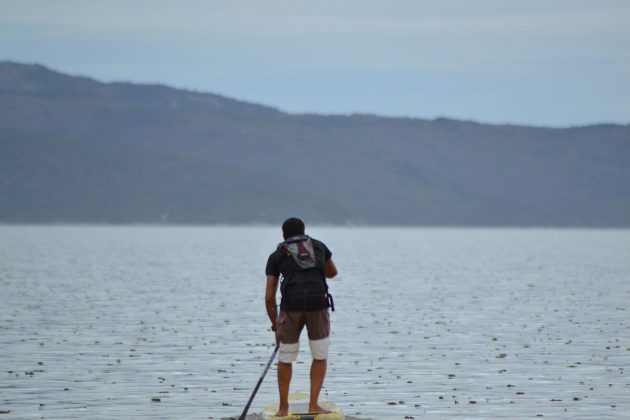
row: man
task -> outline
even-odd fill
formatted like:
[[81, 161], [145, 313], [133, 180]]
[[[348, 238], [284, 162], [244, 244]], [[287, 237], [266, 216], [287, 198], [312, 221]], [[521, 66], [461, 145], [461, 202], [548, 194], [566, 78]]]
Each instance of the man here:
[[[289, 387], [292, 375], [292, 362], [296, 359], [299, 348], [299, 339], [302, 328], [306, 325], [309, 339], [309, 345], [313, 359], [310, 372], [311, 387], [310, 392], [309, 411], [324, 414], [330, 413], [318, 405], [319, 395], [325, 378], [329, 346], [330, 320], [328, 308], [334, 309], [332, 298], [328, 293], [326, 278], [334, 278], [338, 273], [331, 258], [332, 254], [325, 244], [305, 235], [305, 226], [302, 220], [295, 218], [289, 218], [281, 225], [285, 241], [279, 244], [277, 250], [269, 256], [266, 268], [267, 283], [265, 296], [266, 308], [271, 324], [272, 331], [276, 332], [276, 340], [279, 344], [278, 383], [280, 398], [279, 410], [276, 416], [287, 416], [289, 406], [288, 401]], [[281, 288], [282, 296], [279, 315], [276, 311], [276, 296], [280, 275], [283, 277]]]

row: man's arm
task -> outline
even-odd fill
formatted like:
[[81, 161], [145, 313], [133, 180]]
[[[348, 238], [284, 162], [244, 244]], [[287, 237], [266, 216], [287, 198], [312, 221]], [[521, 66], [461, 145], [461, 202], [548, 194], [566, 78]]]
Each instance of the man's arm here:
[[331, 278], [335, 277], [338, 273], [335, 265], [331, 257], [329, 259], [325, 261], [324, 268], [324, 273], [326, 278]]
[[272, 330], [276, 332], [276, 322], [277, 316], [276, 305], [276, 295], [278, 284], [278, 277], [271, 275], [267, 275], [267, 281], [265, 297], [265, 301], [266, 309], [267, 313], [272, 325]]

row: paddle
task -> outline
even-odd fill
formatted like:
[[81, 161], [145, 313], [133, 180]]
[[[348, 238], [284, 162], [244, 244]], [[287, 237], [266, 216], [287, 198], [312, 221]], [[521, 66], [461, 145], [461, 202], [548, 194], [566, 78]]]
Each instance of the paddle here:
[[246, 415], [253, 400], [265, 376], [275, 357], [279, 349], [279, 343], [277, 343], [272, 355], [259, 379], [257, 384], [252, 394], [239, 419], [240, 420], [245, 420]]

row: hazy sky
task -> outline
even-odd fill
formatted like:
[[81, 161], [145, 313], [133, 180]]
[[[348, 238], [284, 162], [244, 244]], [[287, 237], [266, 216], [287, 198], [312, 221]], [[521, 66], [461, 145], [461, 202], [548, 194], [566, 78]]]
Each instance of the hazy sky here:
[[442, 116], [490, 122], [561, 126], [605, 122], [630, 122], [630, 1], [583, 0], [277, 0], [0, 0], [0, 60], [39, 63], [69, 73], [91, 76], [104, 81], [157, 82], [267, 104], [292, 112], [345, 113], [355, 112], [428, 118]]

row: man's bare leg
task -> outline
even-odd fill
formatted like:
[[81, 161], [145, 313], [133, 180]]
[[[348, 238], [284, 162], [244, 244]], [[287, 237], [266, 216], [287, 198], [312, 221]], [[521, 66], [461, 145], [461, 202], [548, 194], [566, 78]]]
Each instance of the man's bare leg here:
[[279, 393], [280, 396], [279, 409], [275, 416], [287, 416], [289, 407], [288, 400], [289, 388], [292, 375], [292, 364], [288, 363], [278, 362], [277, 370]]
[[319, 360], [313, 359], [310, 374], [311, 386], [310, 393], [309, 412], [317, 412], [323, 414], [331, 413], [327, 410], [326, 410], [319, 406], [318, 401], [320, 392], [323, 385], [327, 367], [327, 360]]

